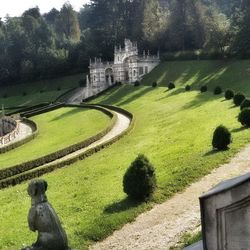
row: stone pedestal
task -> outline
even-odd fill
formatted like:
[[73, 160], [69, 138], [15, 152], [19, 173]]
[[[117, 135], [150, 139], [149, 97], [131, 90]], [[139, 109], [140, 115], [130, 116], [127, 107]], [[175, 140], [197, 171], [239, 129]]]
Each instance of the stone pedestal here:
[[[201, 216], [203, 240], [203, 250], [250, 250], [250, 173], [247, 174], [224, 182], [223, 182], [218, 185], [207, 193], [200, 197]], [[186, 248], [191, 249], [201, 250], [201, 247], [194, 248], [196, 246], [191, 246], [192, 248]]]

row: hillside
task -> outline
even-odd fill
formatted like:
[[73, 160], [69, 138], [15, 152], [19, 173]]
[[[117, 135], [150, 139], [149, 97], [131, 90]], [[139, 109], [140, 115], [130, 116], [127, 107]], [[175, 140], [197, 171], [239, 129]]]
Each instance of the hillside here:
[[[250, 86], [249, 77], [250, 61], [239, 61], [224, 63], [217, 61], [187, 61], [183, 62], [167, 62], [162, 64], [146, 77], [143, 81], [143, 86], [124, 85], [116, 88], [106, 93], [93, 102], [116, 105], [128, 110], [134, 114], [136, 119], [135, 126], [131, 132], [113, 145], [84, 160], [42, 177], [49, 182], [48, 198], [55, 207], [63, 221], [72, 248], [84, 249], [90, 244], [103, 238], [122, 225], [132, 220], [140, 213], [151, 207], [156, 203], [161, 203], [175, 193], [182, 190], [191, 183], [199, 179], [221, 164], [226, 162], [250, 141], [250, 131], [241, 127], [237, 120], [239, 108], [234, 106], [232, 101], [225, 101], [223, 95], [216, 96], [212, 94], [213, 87], [219, 85], [224, 89], [230, 88], [244, 93], [250, 96]], [[1, 191], [0, 201], [1, 205], [0, 212], [2, 218], [0, 228], [0, 249], [15, 249], [32, 241], [32, 236], [27, 227], [26, 216], [30, 205], [26, 193], [27, 182], [18, 186]], [[134, 203], [127, 199], [122, 188], [122, 180], [125, 170], [139, 153], [146, 154], [155, 167], [158, 184], [158, 189], [152, 202], [140, 204]], [[233, 137], [233, 142], [228, 151], [218, 152], [212, 151], [211, 144], [211, 137], [214, 129], [218, 124], [223, 124], [229, 128]], [[173, 81], [178, 85], [176, 89], [169, 91], [166, 86], [169, 81]], [[210, 91], [200, 94], [199, 86], [206, 83]], [[186, 93], [183, 87], [187, 84], [192, 85], [192, 91]], [[156, 88], [150, 87], [153, 81], [159, 82], [160, 86]], [[11, 229], [6, 232], [6, 227]], [[16, 227], [10, 227], [15, 223]]]

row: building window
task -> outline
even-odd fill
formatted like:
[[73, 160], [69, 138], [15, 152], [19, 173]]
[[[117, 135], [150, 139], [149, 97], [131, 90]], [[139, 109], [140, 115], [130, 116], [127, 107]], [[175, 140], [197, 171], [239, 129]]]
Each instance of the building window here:
[[119, 55], [118, 57], [118, 62], [119, 60]]
[[148, 66], [145, 66], [145, 74], [149, 73], [148, 72]]
[[139, 75], [142, 75], [143, 73], [143, 67], [140, 67], [139, 70]]
[[136, 76], [136, 70], [132, 71], [134, 72], [134, 76]]
[[96, 76], [94, 74], [94, 83], [96, 80]]

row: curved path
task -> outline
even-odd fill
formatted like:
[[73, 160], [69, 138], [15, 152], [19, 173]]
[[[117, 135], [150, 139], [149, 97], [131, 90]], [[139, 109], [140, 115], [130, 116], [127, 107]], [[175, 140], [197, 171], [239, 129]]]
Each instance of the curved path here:
[[216, 169], [211, 173], [189, 187], [182, 193], [177, 194], [162, 204], [156, 205], [153, 209], [138, 216], [134, 222], [127, 224], [121, 229], [115, 232], [109, 237], [102, 242], [100, 242], [90, 247], [90, 249], [101, 250], [108, 250], [112, 249], [119, 250], [166, 250], [177, 243], [180, 239], [182, 234], [186, 232], [193, 231], [200, 225], [200, 210], [198, 197], [203, 193], [206, 192], [221, 181], [232, 178], [236, 176], [242, 175], [250, 171], [250, 146], [248, 146], [234, 157], [229, 163], [223, 165]]
[[[37, 167], [30, 170], [24, 171], [19, 174], [17, 174], [2, 180], [2, 182], [11, 183], [13, 182], [9, 182], [9, 181], [17, 176], [23, 176], [23, 181], [26, 180], [25, 176], [26, 174], [28, 179], [30, 178], [28, 174], [38, 170], [52, 166], [56, 164], [65, 162], [65, 165], [67, 165], [67, 161], [76, 158], [81, 155], [87, 151], [96, 147], [107, 143], [118, 136], [122, 135], [129, 127], [131, 123], [131, 119], [127, 116], [119, 112], [115, 111], [113, 111], [111, 107], [110, 109], [117, 117], [116, 121], [112, 128], [108, 133], [98, 140], [92, 143], [88, 146], [68, 154], [62, 157], [48, 163], [38, 166]], [[97, 106], [99, 105], [94, 105]], [[108, 109], [110, 108], [105, 108]]]
[[100, 145], [101, 145], [120, 135], [121, 134], [129, 128], [131, 122], [130, 118], [129, 118], [125, 115], [115, 111], [111, 111], [117, 115], [117, 120], [113, 128], [104, 136], [100, 139], [94, 142], [88, 146], [69, 154], [63, 157], [44, 165], [40, 166], [41, 167], [46, 167], [52, 165], [56, 163], [65, 161], [75, 157], [87, 151], [88, 150]]
[[19, 132], [15, 139], [14, 139], [7, 143], [3, 145], [0, 145], [0, 148], [2, 148], [6, 146], [8, 146], [12, 144], [22, 140], [24, 139], [33, 133], [33, 131], [31, 127], [27, 124], [23, 122], [20, 122], [19, 125]]

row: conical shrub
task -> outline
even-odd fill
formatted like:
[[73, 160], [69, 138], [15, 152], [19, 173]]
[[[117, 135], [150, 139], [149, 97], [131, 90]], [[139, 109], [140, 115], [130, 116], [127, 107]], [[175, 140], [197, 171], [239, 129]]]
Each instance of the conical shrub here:
[[131, 164], [129, 168], [127, 170], [124, 176], [123, 181], [123, 189], [126, 194], [133, 199], [138, 200], [145, 200], [151, 197], [156, 187], [156, 181], [155, 172], [154, 168], [147, 158], [144, 155], [140, 154]]
[[231, 134], [227, 128], [225, 126], [221, 125], [215, 129], [213, 136], [212, 143], [213, 148], [220, 150], [224, 150], [228, 149], [228, 145], [232, 142], [231, 135]]

